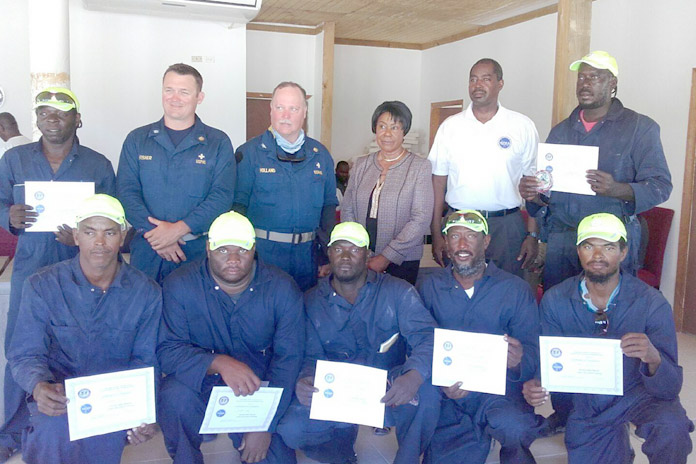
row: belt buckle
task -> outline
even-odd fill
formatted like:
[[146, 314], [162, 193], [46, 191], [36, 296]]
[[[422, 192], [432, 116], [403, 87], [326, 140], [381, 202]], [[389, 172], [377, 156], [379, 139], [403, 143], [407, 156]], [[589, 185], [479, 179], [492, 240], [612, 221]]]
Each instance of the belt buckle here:
[[296, 245], [301, 243], [300, 242], [302, 237], [302, 234], [300, 233], [293, 233], [292, 236], [292, 244]]

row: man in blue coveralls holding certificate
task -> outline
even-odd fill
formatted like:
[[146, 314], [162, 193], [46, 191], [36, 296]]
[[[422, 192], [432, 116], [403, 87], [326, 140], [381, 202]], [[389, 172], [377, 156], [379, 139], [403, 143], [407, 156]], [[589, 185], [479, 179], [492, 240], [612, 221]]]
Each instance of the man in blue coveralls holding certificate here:
[[8, 353], [8, 362], [15, 380], [29, 396], [27, 402], [31, 417], [31, 427], [23, 444], [22, 457], [25, 463], [46, 464], [77, 463], [118, 464], [127, 440], [137, 444], [153, 434], [151, 426], [70, 441], [66, 410], [67, 400], [63, 383], [64, 379], [152, 366], [156, 365], [155, 348], [161, 312], [161, 293], [158, 285], [141, 272], [120, 260], [119, 250], [125, 238], [127, 225], [122, 205], [114, 198], [101, 193], [85, 200], [80, 206], [73, 237], [80, 250], [78, 256], [45, 268], [28, 278], [24, 286], [18, 322], [23, 331], [12, 338]]
[[[572, 393], [573, 408], [567, 423], [565, 438], [570, 463], [631, 463], [633, 456], [626, 425], [630, 422], [636, 425], [636, 435], [644, 439], [642, 450], [652, 463], [677, 464], [686, 463], [693, 444], [688, 434], [695, 429], [678, 398], [684, 376], [677, 360], [677, 341], [671, 307], [660, 292], [620, 269], [620, 265], [628, 253], [626, 228], [621, 220], [612, 214], [598, 213], [584, 218], [578, 226], [577, 253], [584, 272], [561, 283], [545, 293], [541, 303], [542, 333], [547, 336], [604, 337], [621, 340], [623, 355], [623, 396]], [[548, 393], [542, 388], [538, 379], [526, 381], [522, 392], [529, 404], [536, 407], [548, 400]]]
[[[70, 225], [61, 226], [54, 232], [32, 232], [31, 228], [38, 214], [33, 208], [25, 204], [24, 185], [26, 181], [93, 182], [96, 193], [114, 194], [115, 190], [115, 178], [112, 166], [106, 157], [80, 144], [75, 131], [82, 125], [79, 101], [73, 92], [65, 88], [52, 87], [42, 91], [35, 98], [37, 126], [43, 136], [38, 142], [16, 147], [7, 151], [0, 161], [0, 225], [11, 233], [19, 237], [12, 271], [10, 297], [4, 346], [6, 354], [15, 329], [23, 284], [27, 278], [41, 268], [75, 256], [78, 251], [73, 241]], [[5, 372], [4, 391], [5, 423], [0, 431], [0, 462], [4, 462], [21, 444], [22, 431], [29, 425], [23, 390], [14, 381], [8, 367]]]
[[314, 389], [314, 372], [317, 360], [345, 362], [389, 370], [390, 385], [382, 401], [387, 406], [385, 421], [387, 426], [395, 425], [399, 446], [394, 463], [418, 463], [423, 452], [429, 445], [439, 412], [439, 393], [430, 383], [434, 321], [423, 305], [415, 289], [405, 281], [386, 274], [377, 274], [367, 268], [369, 237], [363, 226], [354, 222], [345, 222], [336, 226], [331, 234], [328, 252], [332, 274], [305, 294], [307, 321], [307, 343], [303, 368], [296, 385], [296, 398], [281, 421], [279, 432], [289, 447], [302, 450], [307, 456], [320, 462], [357, 463], [353, 448], [358, 432], [358, 425], [335, 422], [313, 420], [309, 418], [311, 399]]
[[521, 394], [522, 383], [534, 376], [538, 354], [538, 308], [528, 284], [520, 278], [500, 269], [491, 261], [485, 262], [485, 251], [490, 242], [487, 220], [476, 210], [460, 210], [448, 216], [444, 229], [446, 250], [451, 262], [450, 266], [428, 275], [418, 287], [427, 309], [432, 313], [440, 328], [507, 336], [508, 347], [506, 392], [504, 396], [460, 390], [461, 382], [442, 389], [444, 395], [439, 422], [426, 458], [427, 463], [450, 463], [457, 462], [484, 463], [489, 453], [491, 436], [501, 443], [500, 463], [535, 463], [529, 447], [545, 425], [543, 418], [534, 414], [533, 408], [526, 404]]
[[230, 435], [244, 462], [289, 464], [295, 462], [294, 452], [287, 447], [275, 430], [292, 397], [295, 381], [301, 365], [304, 346], [304, 327], [302, 295], [293, 280], [284, 271], [255, 258], [255, 230], [245, 217], [235, 212], [221, 214], [211, 225], [208, 235], [207, 258], [181, 267], [166, 279], [163, 286], [164, 304], [162, 325], [157, 353], [165, 377], [161, 391], [158, 411], [167, 449], [175, 463], [190, 464], [203, 463], [200, 429], [212, 387], [228, 385], [237, 396], [251, 395], [260, 388], [262, 381], [268, 381], [270, 387], [280, 387], [284, 389], [275, 417], [267, 432], [251, 432]]

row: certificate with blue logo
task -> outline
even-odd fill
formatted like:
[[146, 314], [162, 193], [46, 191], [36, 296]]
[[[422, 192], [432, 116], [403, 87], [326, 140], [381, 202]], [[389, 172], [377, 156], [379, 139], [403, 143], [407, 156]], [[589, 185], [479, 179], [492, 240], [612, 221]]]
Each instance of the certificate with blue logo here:
[[537, 170], [543, 170], [549, 172], [551, 179], [551, 192], [555, 191], [587, 195], [596, 195], [586, 177], [586, 170], [598, 170], [598, 160], [599, 148], [595, 146], [586, 146], [558, 144], [539, 143], [537, 154]]
[[128, 429], [142, 425], [156, 422], [154, 367], [136, 369], [70, 379], [65, 379], [65, 392], [68, 399], [67, 410], [70, 440], [73, 441], [85, 438]]
[[508, 345], [503, 336], [436, 328], [434, 332], [434, 341], [432, 379], [432, 385], [449, 387], [458, 382], [462, 382], [460, 389], [471, 391], [504, 395], [506, 390], [507, 360]]
[[385, 404], [380, 401], [386, 393], [388, 371], [356, 364], [318, 360], [316, 364], [314, 386], [320, 391], [313, 393], [309, 419], [332, 421], [364, 425], [381, 428], [384, 424]]
[[227, 386], [215, 386], [212, 391], [208, 403], [203, 421], [200, 428], [199, 433], [207, 434], [230, 433], [263, 432], [267, 431], [275, 415], [284, 389], [280, 388], [263, 386], [251, 395], [243, 396], [236, 396], [231, 388]]
[[623, 354], [620, 346], [621, 340], [615, 339], [564, 337], [553, 337], [539, 336], [541, 381], [542, 385], [548, 392], [559, 392], [612, 395], [623, 396]]
[[75, 221], [77, 208], [83, 200], [95, 194], [95, 187], [94, 182], [61, 182], [39, 181], [26, 181], [25, 186], [25, 203], [33, 208], [38, 214], [37, 221], [25, 230], [29, 232], [56, 232], [59, 226], [66, 224], [71, 227], [75, 227]]

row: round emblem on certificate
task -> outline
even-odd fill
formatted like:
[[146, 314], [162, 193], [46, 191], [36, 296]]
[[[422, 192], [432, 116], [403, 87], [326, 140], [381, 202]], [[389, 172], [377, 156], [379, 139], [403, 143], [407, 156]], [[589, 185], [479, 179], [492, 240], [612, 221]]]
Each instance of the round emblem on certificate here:
[[331, 383], [335, 380], [335, 376], [331, 373], [327, 373], [325, 376], [325, 380], [327, 383]]
[[563, 370], [563, 365], [560, 363], [554, 363], [552, 366], [553, 370], [557, 372], [559, 372]]
[[84, 388], [78, 391], [78, 397], [84, 399], [89, 397], [91, 393], [89, 389], [85, 388]]
[[452, 359], [450, 357], [446, 357], [443, 359], [443, 363], [448, 366], [452, 364]]
[[548, 152], [545, 156], [545, 158], [548, 162], [549, 161], [553, 160], [553, 154], [549, 153]]
[[42, 200], [44, 197], [44, 193], [40, 191], [37, 191], [34, 195], [35, 199], [38, 200]]
[[37, 205], [35, 209], [37, 213], [43, 213], [45, 211], [45, 207], [42, 205]]
[[222, 409], [219, 410], [215, 412], [217, 417], [221, 417], [225, 415], [226, 413], [226, 411]]
[[81, 406], [80, 411], [84, 414], [88, 414], [91, 412], [92, 408], [93, 407], [89, 404], [85, 404]]
[[326, 389], [324, 392], [324, 396], [327, 398], [332, 398], [334, 394], [333, 390], [329, 389]]
[[444, 350], [449, 351], [453, 348], [453, 344], [451, 342], [447, 341], [443, 343], [443, 346]]
[[552, 348], [550, 351], [551, 356], [557, 358], [561, 356], [562, 354], [562, 352], [560, 348]]
[[219, 404], [221, 405], [225, 405], [229, 403], [229, 398], [226, 396], [221, 396], [219, 399]]
[[537, 180], [540, 184], [538, 188], [539, 192], [546, 192], [550, 191], [550, 190], [553, 185], [553, 181], [551, 172], [547, 170], [540, 170], [536, 172], [535, 176]]

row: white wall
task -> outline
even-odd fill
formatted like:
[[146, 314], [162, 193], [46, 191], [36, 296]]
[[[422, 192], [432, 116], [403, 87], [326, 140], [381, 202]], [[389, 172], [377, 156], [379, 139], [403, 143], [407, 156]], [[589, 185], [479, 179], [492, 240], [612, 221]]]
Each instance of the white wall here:
[[[203, 90], [207, 96], [196, 112], [204, 122], [228, 133], [235, 148], [245, 141], [246, 114], [245, 110], [246, 86], [246, 27], [229, 28], [227, 24], [204, 21], [91, 11], [85, 10], [80, 0], [72, 0], [70, 6], [71, 50], [71, 70], [72, 88], [81, 101], [84, 126], [78, 133], [82, 143], [106, 155], [116, 165], [123, 140], [132, 129], [159, 119], [162, 115], [161, 98], [161, 81], [163, 73], [170, 64], [181, 62], [192, 65], [200, 71], [204, 79]], [[213, 63], [191, 63], [191, 56], [215, 57]]]
[[0, 108], [0, 112], [11, 112], [17, 120], [21, 132], [31, 138], [31, 122], [32, 102], [29, 66], [28, 3], [23, 1], [1, 0], [0, 5], [0, 56], [0, 86], [4, 90], [6, 97], [5, 104]]
[[[247, 83], [246, 91], [255, 92], [271, 93], [277, 84], [283, 81], [291, 81], [300, 84], [311, 97], [308, 103], [308, 135], [316, 139], [320, 139], [321, 105], [321, 91], [322, 61], [321, 57], [322, 35], [308, 35], [253, 31], [247, 31], [246, 54], [247, 65], [246, 69]], [[317, 48], [319, 52], [317, 57]]]
[[347, 160], [363, 154], [365, 148], [374, 138], [371, 128], [371, 117], [376, 107], [384, 101], [400, 100], [410, 108], [413, 114], [412, 132], [418, 132], [421, 138], [425, 136], [419, 128], [424, 117], [418, 110], [420, 102], [421, 85], [420, 78], [422, 52], [413, 50], [337, 45], [335, 47], [333, 116], [332, 135], [332, 154], [335, 160]]

